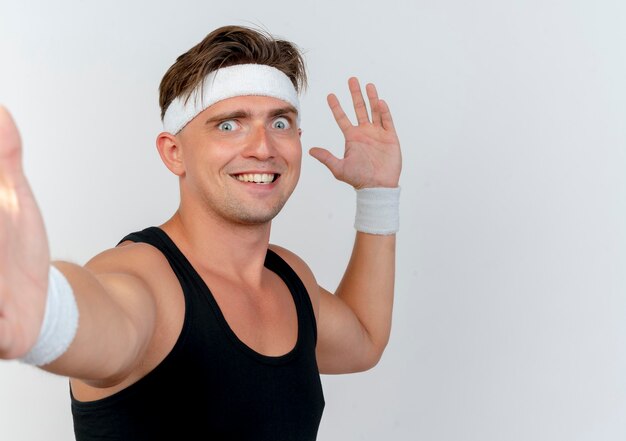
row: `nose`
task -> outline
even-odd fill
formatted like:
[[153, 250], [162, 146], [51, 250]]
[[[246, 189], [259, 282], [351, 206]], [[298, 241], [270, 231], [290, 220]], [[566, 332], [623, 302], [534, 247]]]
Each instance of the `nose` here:
[[275, 157], [275, 147], [266, 129], [263, 125], [259, 125], [252, 128], [251, 132], [247, 140], [247, 144], [244, 152], [244, 156], [251, 157], [261, 160], [266, 160]]

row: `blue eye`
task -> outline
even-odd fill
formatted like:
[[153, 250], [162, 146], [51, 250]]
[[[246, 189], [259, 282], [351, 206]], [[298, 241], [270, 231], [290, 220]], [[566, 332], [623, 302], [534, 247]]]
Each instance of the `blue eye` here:
[[276, 119], [272, 122], [272, 127], [281, 130], [285, 130], [289, 128], [290, 128], [290, 123], [288, 119], [284, 117], [280, 117]]
[[237, 122], [233, 120], [227, 120], [229, 121], [224, 121], [218, 124], [218, 129], [222, 131], [231, 131], [235, 130], [238, 126]]

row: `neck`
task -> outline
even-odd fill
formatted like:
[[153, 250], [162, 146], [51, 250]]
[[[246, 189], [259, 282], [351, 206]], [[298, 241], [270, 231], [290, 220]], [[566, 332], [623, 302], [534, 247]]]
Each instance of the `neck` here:
[[167, 233], [199, 272], [208, 271], [232, 279], [245, 280], [249, 283], [260, 283], [269, 242], [271, 222], [255, 225], [240, 224], [217, 218], [195, 210], [188, 209], [181, 204], [176, 213], [160, 227]]

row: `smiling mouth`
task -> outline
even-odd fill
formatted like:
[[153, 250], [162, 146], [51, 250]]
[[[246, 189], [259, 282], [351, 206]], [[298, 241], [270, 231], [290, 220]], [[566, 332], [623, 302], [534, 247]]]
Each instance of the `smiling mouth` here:
[[261, 173], [246, 173], [240, 174], [231, 175], [240, 182], [252, 183], [264, 185], [270, 184], [276, 181], [281, 174]]

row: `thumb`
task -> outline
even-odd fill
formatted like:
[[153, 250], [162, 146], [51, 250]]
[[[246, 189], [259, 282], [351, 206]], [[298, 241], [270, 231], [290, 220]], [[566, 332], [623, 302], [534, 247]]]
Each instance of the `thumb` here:
[[341, 160], [333, 155], [333, 154], [326, 149], [317, 147], [314, 147], [309, 150], [309, 154], [326, 166], [331, 172], [335, 177], [339, 171], [340, 165]]
[[14, 121], [10, 113], [6, 107], [0, 105], [0, 169], [5, 173], [15, 173], [21, 171], [21, 142], [19, 133]]

